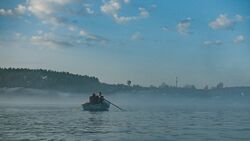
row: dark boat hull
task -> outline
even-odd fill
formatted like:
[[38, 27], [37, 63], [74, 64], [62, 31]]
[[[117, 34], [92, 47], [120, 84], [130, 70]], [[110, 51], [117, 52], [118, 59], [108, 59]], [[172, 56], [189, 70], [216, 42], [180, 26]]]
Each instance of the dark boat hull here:
[[90, 102], [82, 104], [82, 106], [83, 110], [88, 111], [108, 111], [110, 106], [110, 104], [108, 102], [104, 101], [105, 102], [95, 104], [89, 103]]

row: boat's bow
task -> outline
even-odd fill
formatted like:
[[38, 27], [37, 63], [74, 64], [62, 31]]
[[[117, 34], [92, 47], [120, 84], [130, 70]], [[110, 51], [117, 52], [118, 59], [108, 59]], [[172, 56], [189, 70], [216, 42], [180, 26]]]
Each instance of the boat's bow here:
[[83, 110], [88, 111], [108, 111], [110, 106], [110, 103], [109, 103], [105, 101], [104, 101], [100, 103], [95, 103], [95, 104], [87, 102], [87, 103], [82, 104], [82, 106]]

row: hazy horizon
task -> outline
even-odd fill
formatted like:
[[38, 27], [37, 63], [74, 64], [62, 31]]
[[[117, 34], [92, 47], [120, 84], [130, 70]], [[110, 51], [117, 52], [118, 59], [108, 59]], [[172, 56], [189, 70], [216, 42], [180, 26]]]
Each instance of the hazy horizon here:
[[178, 77], [180, 87], [188, 84], [192, 84], [202, 89], [205, 85], [214, 86], [220, 82], [223, 82], [225, 86], [250, 86], [249, 75], [250, 77], [250, 49], [249, 42], [250, 2], [246, 0], [220, 0], [199, 1], [197, 0], [183, 1], [137, 0], [105, 0], [101, 1], [83, 0], [15, 0], [11, 1], [7, 0], [1, 0], [0, 5], [0, 67], [30, 68], [33, 69], [49, 69], [57, 71], [63, 71], [83, 75], [95, 76], [102, 82], [113, 84], [120, 83], [124, 84], [127, 80], [131, 80], [133, 84], [138, 84], [144, 86], [154, 85], [158, 86], [163, 82], [169, 85], [175, 85], [175, 78]]

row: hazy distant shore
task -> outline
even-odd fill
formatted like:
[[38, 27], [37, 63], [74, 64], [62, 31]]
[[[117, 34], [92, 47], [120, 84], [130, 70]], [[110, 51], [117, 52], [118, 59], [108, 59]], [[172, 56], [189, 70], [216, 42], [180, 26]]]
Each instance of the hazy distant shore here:
[[[76, 74], [72, 74], [67, 72], [58, 72], [49, 70], [35, 69], [27, 69], [5, 68], [0, 68], [0, 84], [1, 92], [8, 89], [8, 90], [13, 91], [17, 90], [21, 91], [25, 88], [28, 92], [34, 89], [38, 90], [36, 95], [39, 95], [39, 90], [51, 92], [50, 96], [60, 93], [61, 94], [67, 94], [71, 95], [72, 93], [77, 94], [89, 94], [97, 91], [101, 91], [107, 94], [124, 93], [150, 93], [163, 94], [161, 93], [170, 94], [192, 95], [199, 94], [216, 94], [239, 95], [250, 95], [250, 87], [225, 87], [222, 82], [213, 87], [206, 86], [202, 89], [197, 89], [194, 85], [176, 86], [170, 86], [164, 83], [159, 86], [152, 86], [148, 87], [137, 85], [132, 85], [131, 82], [127, 84], [109, 84], [100, 82], [98, 78], [90, 76], [84, 76]], [[29, 93], [32, 94], [32, 92]]]
[[[220, 90], [196, 90], [190, 91], [186, 90], [166, 91], [162, 93], [158, 93], [151, 91], [143, 91], [116, 93], [103, 93], [107, 99], [113, 101], [122, 105], [133, 105], [137, 106], [144, 105], [142, 106], [167, 105], [208, 105], [212, 106], [225, 105], [238, 105], [248, 105], [250, 97], [249, 89], [245, 89], [244, 93], [241, 88], [225, 88]], [[67, 104], [72, 105], [79, 105], [84, 102], [88, 102], [88, 98], [92, 93], [74, 93], [64, 92], [52, 90], [47, 90], [28, 88], [17, 88], [0, 88], [0, 104], [32, 104], [39, 105], [50, 104], [63, 105]]]

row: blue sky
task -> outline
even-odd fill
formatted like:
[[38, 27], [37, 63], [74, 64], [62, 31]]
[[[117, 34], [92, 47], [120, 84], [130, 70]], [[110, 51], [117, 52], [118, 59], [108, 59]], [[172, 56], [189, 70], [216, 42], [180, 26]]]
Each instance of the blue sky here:
[[181, 86], [188, 84], [193, 84], [202, 89], [205, 85], [213, 86], [220, 82], [224, 82], [226, 86], [250, 86], [250, 48], [249, 44], [250, 32], [250, 1], [246, 0], [206, 0], [208, 1], [194, 0], [185, 1], [177, 0], [15, 0], [0, 0], [0, 67], [7, 67], [39, 68], [70, 72], [85, 75], [96, 76], [103, 82], [112, 83], [126, 83], [127, 80], [131, 80], [133, 84], [137, 84], [148, 86], [152, 84], [157, 86], [163, 82], [173, 86], [177, 75]]

